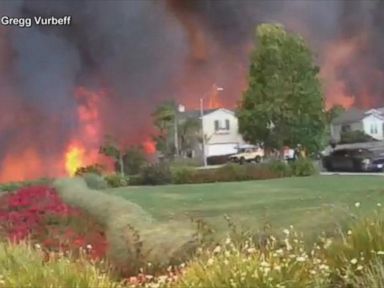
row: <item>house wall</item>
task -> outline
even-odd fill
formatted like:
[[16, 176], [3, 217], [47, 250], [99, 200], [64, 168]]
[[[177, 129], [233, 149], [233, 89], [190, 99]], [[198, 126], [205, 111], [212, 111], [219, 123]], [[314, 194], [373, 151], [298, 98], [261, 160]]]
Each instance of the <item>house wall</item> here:
[[[363, 130], [365, 133], [378, 140], [383, 140], [384, 138], [383, 125], [384, 121], [372, 115], [369, 116], [365, 117], [362, 122], [363, 124]], [[370, 129], [374, 127], [376, 127], [376, 129]]]
[[[340, 141], [342, 130], [342, 126], [346, 125], [345, 124], [341, 125], [342, 124], [338, 124], [336, 125], [332, 125], [331, 128], [331, 135], [334, 140], [339, 141]], [[363, 124], [360, 120], [359, 122], [355, 122], [347, 124], [350, 127], [351, 131], [363, 131]]]
[[[209, 156], [224, 155], [228, 154], [235, 153], [237, 146], [245, 143], [242, 137], [238, 131], [238, 120], [234, 113], [228, 110], [224, 109], [220, 109], [208, 114], [203, 117], [204, 132], [206, 140], [206, 155]], [[219, 127], [224, 128], [217, 131], [215, 129], [215, 121], [219, 121]], [[226, 120], [230, 121], [229, 122], [229, 130], [226, 129]]]

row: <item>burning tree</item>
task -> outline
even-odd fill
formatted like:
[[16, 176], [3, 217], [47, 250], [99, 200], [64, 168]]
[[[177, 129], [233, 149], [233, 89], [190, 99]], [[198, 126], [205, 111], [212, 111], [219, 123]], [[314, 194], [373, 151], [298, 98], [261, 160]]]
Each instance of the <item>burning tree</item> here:
[[285, 145], [303, 144], [309, 151], [316, 151], [324, 144], [326, 127], [325, 112], [323, 95], [318, 77], [319, 70], [313, 61], [312, 53], [302, 38], [296, 34], [288, 33], [282, 25], [263, 24], [257, 27], [257, 47], [251, 57], [248, 87], [244, 94], [238, 111], [239, 123], [239, 128], [245, 139], [254, 143], [263, 143], [268, 147], [280, 149]]

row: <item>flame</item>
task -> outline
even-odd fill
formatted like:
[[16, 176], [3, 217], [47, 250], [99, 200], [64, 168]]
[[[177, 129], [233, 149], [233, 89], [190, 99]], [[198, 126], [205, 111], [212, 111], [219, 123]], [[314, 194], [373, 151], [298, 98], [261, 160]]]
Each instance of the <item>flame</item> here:
[[327, 101], [326, 104], [328, 108], [334, 105], [341, 105], [348, 108], [355, 104], [355, 97], [358, 95], [350, 95], [346, 81], [339, 74], [341, 69], [348, 66], [349, 63], [353, 63], [353, 60], [358, 51], [363, 36], [360, 35], [353, 38], [347, 39], [343, 39], [338, 41], [332, 42], [325, 48], [324, 61], [321, 68], [321, 77], [325, 83], [325, 92]]
[[156, 145], [154, 141], [150, 139], [149, 139], [145, 141], [144, 142], [143, 144], [144, 150], [147, 154], [152, 154], [156, 153]]
[[213, 109], [222, 108], [223, 106], [219, 98], [219, 94], [220, 92], [218, 89], [220, 88], [216, 85], [213, 85], [211, 94], [210, 95], [208, 106], [208, 109]]
[[85, 161], [84, 159], [85, 151], [83, 147], [74, 145], [75, 146], [71, 146], [65, 154], [65, 168], [68, 175], [73, 176], [77, 170], [79, 168], [84, 166]]
[[43, 165], [40, 158], [38, 154], [35, 150], [31, 149], [27, 149], [21, 153], [9, 154], [7, 155], [2, 164], [2, 168], [0, 174], [0, 181], [21, 181], [27, 179], [35, 178], [40, 176], [39, 174]]

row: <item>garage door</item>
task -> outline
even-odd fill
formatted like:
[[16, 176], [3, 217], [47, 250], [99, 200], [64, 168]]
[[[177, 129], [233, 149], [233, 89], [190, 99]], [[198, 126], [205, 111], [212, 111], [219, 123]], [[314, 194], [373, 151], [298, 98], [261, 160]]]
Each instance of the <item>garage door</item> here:
[[237, 148], [238, 144], [236, 143], [233, 143], [229, 144], [211, 144], [207, 146], [207, 157], [214, 156], [227, 155], [237, 153]]

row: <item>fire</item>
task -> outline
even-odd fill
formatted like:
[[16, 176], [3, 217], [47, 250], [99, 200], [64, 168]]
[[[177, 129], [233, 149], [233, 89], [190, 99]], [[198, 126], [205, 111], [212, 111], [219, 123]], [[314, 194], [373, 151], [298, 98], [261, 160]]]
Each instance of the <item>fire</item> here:
[[73, 176], [77, 170], [79, 168], [84, 166], [85, 160], [84, 158], [85, 154], [85, 149], [79, 146], [73, 146], [68, 149], [68, 150], [65, 155], [65, 168], [68, 175]]
[[154, 141], [150, 139], [149, 139], [145, 141], [144, 140], [143, 147], [144, 147], [144, 151], [148, 154], [152, 154], [156, 153], [156, 145]]
[[210, 95], [208, 106], [208, 109], [213, 109], [222, 108], [223, 106], [219, 98], [220, 89], [217, 85], [213, 85], [211, 94]]
[[27, 179], [36, 178], [40, 176], [39, 173], [43, 164], [38, 154], [34, 149], [28, 149], [21, 153], [8, 154], [4, 160], [1, 166], [0, 177], [0, 181], [4, 182], [9, 181], [21, 181]]
[[349, 63], [352, 63], [354, 58], [358, 51], [360, 44], [362, 41], [361, 36], [349, 39], [332, 42], [325, 48], [324, 62], [322, 65], [321, 76], [325, 83], [327, 100], [327, 106], [330, 107], [338, 104], [348, 108], [355, 104], [355, 97], [359, 95], [350, 95], [347, 89], [348, 85], [343, 78], [340, 77], [340, 72], [344, 67], [348, 67]]

